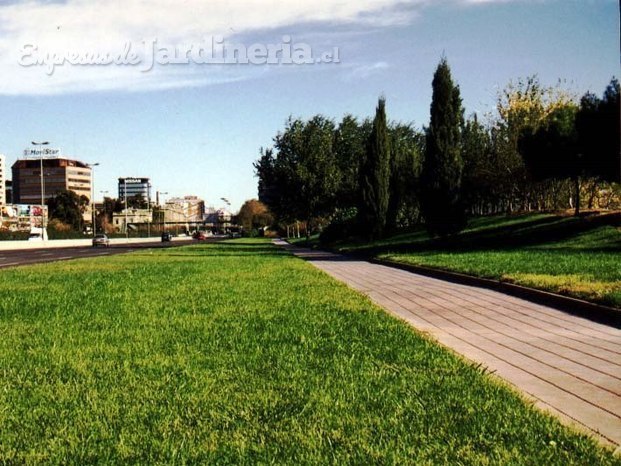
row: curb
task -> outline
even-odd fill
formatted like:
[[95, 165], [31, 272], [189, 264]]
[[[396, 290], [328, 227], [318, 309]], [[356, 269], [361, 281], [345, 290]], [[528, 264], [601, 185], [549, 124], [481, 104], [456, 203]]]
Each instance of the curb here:
[[460, 273], [411, 264], [406, 264], [394, 261], [366, 257], [365, 260], [375, 264], [382, 265], [450, 282], [494, 290], [538, 304], [542, 304], [573, 315], [616, 328], [621, 330], [621, 310], [571, 297], [501, 281], [473, 276]]

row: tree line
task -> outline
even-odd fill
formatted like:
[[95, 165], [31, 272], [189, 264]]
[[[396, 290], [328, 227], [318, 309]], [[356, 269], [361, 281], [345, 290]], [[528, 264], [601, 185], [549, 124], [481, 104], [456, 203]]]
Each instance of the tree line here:
[[620, 122], [620, 84], [614, 77], [601, 97], [589, 92], [578, 100], [560, 87], [545, 87], [534, 77], [509, 84], [497, 97], [496, 110], [482, 122], [476, 114], [466, 118], [458, 85], [454, 82], [448, 62], [442, 58], [433, 77], [429, 125], [421, 128], [388, 120], [385, 99], [380, 97], [373, 120], [346, 115], [338, 124], [321, 114], [306, 120], [290, 117], [282, 130], [274, 138], [272, 147], [261, 149], [259, 158], [254, 165], [258, 181], [259, 198], [282, 225], [305, 221], [307, 233], [322, 227], [324, 239], [328, 241], [354, 235], [377, 239], [404, 227], [422, 223], [435, 235], [450, 235], [464, 228], [467, 217], [523, 211], [545, 211], [573, 209], [577, 215], [581, 208], [621, 208], [621, 166], [619, 144]]
[[[78, 194], [74, 191], [70, 190], [60, 190], [52, 197], [46, 200], [49, 218], [55, 221], [50, 224], [56, 230], [67, 231], [82, 232], [88, 222], [84, 222], [84, 216], [88, 209], [90, 204], [90, 200], [87, 196]], [[109, 197], [104, 197], [101, 209], [97, 211], [96, 220], [98, 229], [107, 231], [111, 229], [113, 214], [122, 212], [125, 207], [124, 201]], [[128, 209], [148, 209], [148, 201], [140, 194], [135, 195], [128, 197], [127, 202]]]

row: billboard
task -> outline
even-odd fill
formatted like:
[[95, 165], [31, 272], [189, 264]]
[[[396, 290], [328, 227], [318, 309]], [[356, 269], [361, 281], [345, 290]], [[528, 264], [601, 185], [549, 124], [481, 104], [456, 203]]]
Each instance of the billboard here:
[[61, 155], [61, 148], [26, 148], [23, 153], [24, 157], [43, 157], [56, 158]]
[[14, 204], [2, 206], [0, 210], [0, 226], [14, 231], [23, 230], [28, 230], [32, 227], [39, 227], [46, 223], [45, 219], [48, 217], [48, 207], [39, 205]]

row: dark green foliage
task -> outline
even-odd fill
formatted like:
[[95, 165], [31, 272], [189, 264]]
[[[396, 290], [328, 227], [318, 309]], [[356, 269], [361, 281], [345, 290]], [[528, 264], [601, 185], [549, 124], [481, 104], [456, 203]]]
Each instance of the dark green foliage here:
[[0, 230], [0, 241], [20, 241], [27, 240], [29, 236], [29, 231], [16, 231], [4, 230]]
[[103, 204], [103, 213], [105, 214], [109, 221], [112, 221], [112, 217], [114, 213], [119, 213], [124, 209], [124, 204], [121, 200], [108, 197], [104, 197]]
[[[520, 137], [528, 132], [533, 133], [540, 127], [551, 108], [568, 100], [566, 95], [557, 89], [547, 88], [541, 84], [536, 75], [510, 83], [499, 95], [497, 103], [497, 114], [491, 128], [492, 156], [492, 170], [488, 178], [488, 183], [494, 187], [491, 196], [484, 201], [492, 205], [482, 207], [483, 214], [505, 212], [509, 213], [519, 210], [529, 210], [534, 204], [540, 209], [556, 207], [554, 202], [549, 202], [550, 194], [549, 183], [533, 182], [518, 147]], [[568, 191], [563, 194], [565, 204], [570, 196]]]
[[465, 226], [465, 211], [460, 196], [460, 192], [463, 163], [461, 155], [461, 131], [463, 123], [463, 113], [459, 88], [453, 84], [450, 70], [446, 59], [442, 59], [436, 70], [432, 84], [433, 90], [430, 125], [427, 129], [425, 155], [421, 177], [421, 206], [427, 228], [433, 234], [444, 235], [453, 234]]
[[146, 209], [148, 208], [148, 204], [147, 199], [145, 199], [141, 194], [137, 194], [135, 195], [127, 198], [127, 204], [128, 208], [139, 209]]
[[60, 240], [79, 239], [83, 239], [88, 238], [83, 231], [74, 231], [76, 230], [65, 231], [56, 229], [53, 225], [47, 227], [48, 239], [53, 240]]
[[534, 133], [522, 135], [519, 144], [520, 150], [530, 174], [537, 180], [574, 177], [580, 175], [579, 157], [575, 124], [577, 109], [574, 105], [569, 104], [555, 109], [550, 115], [545, 123]]
[[359, 219], [358, 217], [356, 208], [349, 208], [351, 209], [338, 210], [333, 217], [329, 225], [323, 229], [319, 237], [321, 243], [325, 245], [329, 245], [342, 240], [358, 235], [360, 231]]
[[275, 208], [279, 200], [278, 183], [276, 177], [277, 174], [275, 168], [275, 157], [272, 149], [265, 149], [261, 148], [260, 153], [260, 158], [254, 163], [255, 173], [258, 179], [258, 190], [259, 200], [270, 207], [275, 212], [280, 212], [281, 209]]
[[367, 119], [360, 123], [351, 115], [346, 115], [341, 122], [335, 132], [334, 151], [341, 178], [340, 185], [336, 199], [337, 206], [340, 208], [349, 208], [358, 206], [360, 200], [359, 169], [361, 162], [365, 156], [366, 144], [372, 129], [372, 122]]
[[574, 182], [574, 194], [575, 214], [579, 215], [580, 201], [580, 177], [585, 173], [584, 164], [586, 160], [580, 152], [575, 124], [577, 107], [571, 103], [557, 108], [550, 114], [545, 122], [533, 133], [525, 133], [520, 139], [518, 146], [531, 176], [536, 180], [543, 180], [571, 178]]
[[380, 97], [377, 108], [372, 130], [367, 142], [366, 153], [360, 168], [360, 187], [361, 191], [360, 220], [366, 234], [372, 238], [381, 238], [385, 231], [390, 191], [390, 161], [391, 157], [390, 138], [388, 131], [385, 108], [385, 99]]
[[[325, 117], [318, 115], [307, 121], [297, 120], [289, 120], [284, 131], [274, 138], [274, 148], [263, 152], [255, 167], [259, 180], [259, 197], [280, 220], [285, 222], [302, 219], [310, 226], [316, 217], [332, 214], [335, 207], [335, 198], [340, 182], [340, 176], [333, 149], [335, 124]], [[306, 229], [310, 233], [311, 228]]]
[[[313, 121], [290, 120], [285, 130], [276, 137], [274, 149], [262, 150], [255, 167], [259, 182], [259, 199], [269, 206], [280, 225], [301, 221], [319, 226], [337, 220], [337, 212], [358, 208], [358, 222], [334, 227], [340, 237], [346, 229], [354, 235], [374, 238], [418, 224], [424, 217], [428, 230], [434, 235], [447, 236], [464, 228], [466, 214], [485, 215], [523, 211], [554, 211], [580, 207], [580, 197], [588, 209], [616, 209], [620, 204], [618, 181], [621, 177], [621, 164], [619, 148], [619, 82], [613, 79], [601, 99], [591, 93], [584, 96], [578, 109], [571, 96], [559, 88], [544, 87], [535, 76], [512, 83], [499, 93], [496, 116], [482, 125], [475, 116], [464, 123], [459, 87], [453, 84], [448, 63], [443, 58], [434, 74], [430, 124], [423, 135], [408, 125], [398, 123], [387, 126], [384, 99], [380, 100], [374, 121], [357, 119], [347, 114], [331, 132], [310, 130]], [[333, 236], [335, 232], [330, 230], [324, 236]], [[314, 139], [310, 133], [323, 135]]]
[[390, 194], [387, 212], [387, 232], [395, 231], [399, 227], [411, 225], [418, 220], [419, 208], [418, 201], [419, 181], [422, 158], [422, 154], [424, 150], [424, 135], [414, 129], [411, 125], [395, 124], [389, 128], [391, 143], [390, 186]]
[[464, 126], [462, 134], [462, 157], [464, 164], [462, 179], [462, 191], [464, 202], [468, 210], [472, 213], [480, 214], [485, 213], [487, 206], [495, 201], [497, 183], [494, 181], [495, 170], [491, 137], [489, 131], [479, 122], [476, 113], [472, 118], [467, 120]]
[[619, 155], [619, 82], [613, 79], [601, 100], [589, 92], [581, 100], [580, 108], [570, 103], [555, 109], [535, 132], [523, 134], [520, 140], [519, 147], [530, 174], [536, 180], [559, 179], [571, 178], [574, 183], [574, 201], [576, 216], [580, 212], [580, 179], [585, 177], [608, 181], [618, 181], [621, 169]]
[[83, 195], [79, 195], [73, 191], [69, 190], [61, 190], [54, 197], [47, 200], [50, 218], [57, 219], [63, 223], [71, 225], [74, 230], [81, 231], [84, 221], [83, 216], [89, 204], [89, 199]]
[[[97, 219], [98, 231], [104, 223], [111, 223], [113, 219], [113, 214], [121, 212], [124, 208], [124, 204], [121, 200], [108, 197], [104, 197], [102, 209], [97, 211]], [[163, 213], [161, 214], [155, 206], [153, 213], [155, 219], [161, 218], [160, 222], [163, 221]]]
[[249, 230], [244, 230], [242, 234], [242, 237], [251, 238], [256, 238], [260, 236], [260, 231], [257, 229], [254, 228]]
[[588, 93], [581, 99], [580, 108], [576, 118], [576, 127], [578, 134], [582, 159], [582, 168], [584, 173], [607, 181], [621, 182], [620, 117], [621, 109], [619, 81], [613, 77], [601, 100], [593, 94]]

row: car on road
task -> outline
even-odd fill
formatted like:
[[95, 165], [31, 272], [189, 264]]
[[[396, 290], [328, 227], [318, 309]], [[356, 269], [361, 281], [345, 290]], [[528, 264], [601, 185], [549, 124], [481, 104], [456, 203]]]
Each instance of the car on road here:
[[161, 236], [161, 241], [164, 242], [168, 242], [172, 241], [172, 234], [169, 232], [163, 232]]
[[102, 246], [109, 247], [110, 245], [110, 239], [104, 234], [97, 234], [92, 240], [92, 246], [95, 247]]
[[193, 239], [200, 240], [206, 240], [206, 236], [204, 232], [200, 231], [197, 231], [192, 235]]

